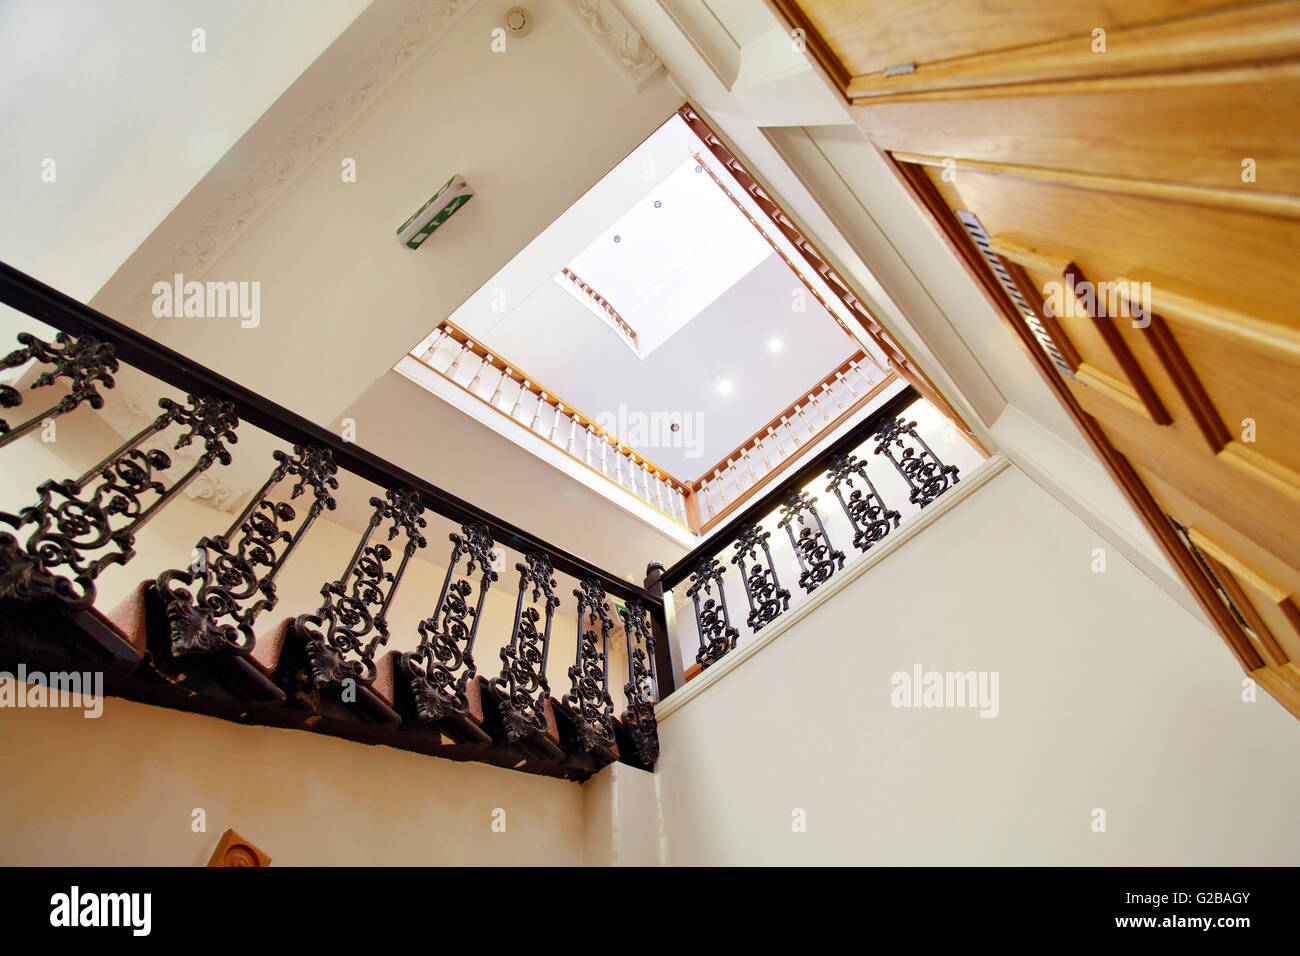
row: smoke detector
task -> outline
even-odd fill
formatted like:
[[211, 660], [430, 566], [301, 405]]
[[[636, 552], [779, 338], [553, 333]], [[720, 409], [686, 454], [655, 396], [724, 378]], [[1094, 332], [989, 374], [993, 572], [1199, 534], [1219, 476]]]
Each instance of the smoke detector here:
[[524, 37], [530, 33], [534, 22], [534, 16], [529, 10], [521, 6], [515, 6], [506, 11], [504, 18], [504, 25], [508, 35], [516, 37]]

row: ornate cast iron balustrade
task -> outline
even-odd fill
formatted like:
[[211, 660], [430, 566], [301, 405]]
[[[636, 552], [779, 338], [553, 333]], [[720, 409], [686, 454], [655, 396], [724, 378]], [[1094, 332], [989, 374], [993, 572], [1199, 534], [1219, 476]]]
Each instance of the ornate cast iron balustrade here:
[[623, 724], [629, 731], [642, 763], [651, 767], [658, 758], [659, 746], [654, 706], [657, 701], [658, 680], [656, 671], [654, 642], [649, 614], [638, 600], [627, 601], [624, 618], [630, 679], [623, 689], [628, 705], [622, 716]]
[[[829, 472], [830, 482], [826, 490], [833, 492], [853, 527], [854, 535], [852, 542], [855, 548], [865, 551], [881, 540], [901, 522], [901, 514], [887, 506], [868, 475], [866, 465], [857, 455], [840, 454], [831, 458]], [[847, 501], [843, 493], [846, 486], [850, 493]], [[861, 482], [862, 488], [856, 487], [855, 482]]]
[[923, 507], [931, 503], [958, 481], [957, 467], [944, 465], [916, 432], [916, 422], [900, 417], [891, 422], [876, 435], [877, 446], [874, 454], [883, 454], [907, 481], [912, 490], [910, 501]]
[[791, 489], [782, 503], [778, 525], [786, 530], [801, 570], [798, 583], [809, 594], [828, 580], [835, 571], [842, 569], [846, 555], [832, 546], [815, 507], [816, 498], [798, 489]]
[[608, 688], [608, 659], [609, 637], [613, 624], [606, 602], [606, 594], [598, 581], [586, 580], [574, 591], [578, 612], [578, 645], [575, 663], [567, 671], [572, 683], [571, 691], [562, 699], [574, 716], [580, 742], [587, 751], [614, 746], [613, 705]]
[[[499, 707], [508, 739], [515, 741], [546, 732], [548, 728], [545, 704], [551, 694], [546, 674], [550, 646], [552, 620], [561, 600], [555, 593], [556, 583], [549, 560], [545, 554], [528, 554], [525, 562], [516, 565], [520, 578], [513, 626], [510, 641], [500, 652], [503, 669], [490, 685]], [[545, 617], [540, 631], [537, 625]]]
[[[156, 580], [171, 627], [171, 654], [212, 653], [223, 649], [247, 655], [255, 644], [254, 625], [259, 615], [277, 605], [275, 580], [321, 512], [337, 507], [332, 492], [339, 486], [331, 453], [316, 446], [299, 447], [290, 454], [277, 450], [272, 454], [277, 463], [267, 480], [223, 535], [201, 538], [195, 549], [196, 560], [188, 570], [169, 569]], [[298, 516], [289, 501], [272, 501], [271, 494], [286, 478], [295, 481], [288, 496], [291, 502], [310, 488], [313, 498], [296, 530], [288, 530]]]
[[[81, 476], [59, 482], [46, 481], [37, 488], [38, 502], [14, 514], [0, 513], [0, 519], [20, 534], [0, 533], [0, 597], [21, 600], [57, 599], [74, 608], [92, 607], [96, 595], [95, 580], [107, 566], [127, 563], [134, 555], [135, 536], [156, 513], [213, 463], [229, 464], [231, 457], [226, 445], [235, 443], [236, 418], [231, 403], [213, 398], [189, 398], [185, 405], [164, 398], [158, 401], [164, 413]], [[171, 446], [175, 452], [200, 440], [204, 449], [193, 465], [176, 479], [167, 478], [173, 462], [165, 451], [145, 444], [175, 426], [185, 429]]]
[[[106, 692], [249, 722], [293, 727], [578, 779], [614, 758], [649, 768], [658, 752], [654, 706], [674, 685], [666, 644], [651, 637], [666, 630], [662, 593], [629, 583], [490, 514], [1, 263], [0, 300], [59, 330], [53, 345], [25, 334], [0, 369], [40, 363], [31, 388], [67, 387], [64, 397], [13, 427], [0, 421], [0, 447], [19, 455], [19, 440], [53, 417], [101, 407], [121, 362], [191, 396], [184, 402], [161, 399], [159, 416], [78, 477], [40, 484], [36, 503], [0, 518], [13, 532], [0, 534], [0, 624], [17, 622], [29, 638], [54, 626], [122, 662]], [[149, 570], [130, 622], [111, 621], [94, 605], [101, 571], [134, 560], [136, 535], [205, 470], [231, 463], [236, 426], [267, 432], [290, 450], [274, 451], [272, 470], [223, 530], [200, 538], [190, 566]], [[286, 564], [317, 541], [310, 532], [324, 512], [334, 510], [344, 474], [384, 488], [338, 578], [323, 585], [319, 609], [268, 624]], [[416, 626], [414, 653], [378, 657], [390, 638], [390, 610], [424, 537], [429, 511], [453, 523], [451, 555], [433, 613]], [[479, 675], [473, 658], [498, 558], [507, 548], [520, 556], [520, 582], [513, 628], [500, 636], [502, 669], [490, 682]], [[578, 624], [570, 690], [556, 708], [546, 676], [554, 615], [561, 610], [557, 574], [574, 578]], [[616, 718], [609, 688], [610, 598], [627, 607], [627, 708]], [[0, 386], [0, 407], [17, 408], [26, 392]], [[0, 663], [8, 659], [12, 629], [0, 628]], [[364, 701], [345, 693], [351, 679]]]
[[[472, 523], [461, 526], [461, 533], [448, 535], [453, 548], [438, 600], [432, 615], [417, 626], [421, 641], [416, 651], [404, 659], [404, 666], [420, 721], [427, 723], [467, 715], [469, 711], [468, 685], [476, 678], [477, 671], [473, 656], [473, 648], [487, 593], [499, 576], [492, 566], [495, 558], [490, 530], [484, 524]], [[470, 578], [478, 571], [479, 577], [477, 602], [471, 608], [469, 600], [476, 590]], [[465, 577], [459, 577], [457, 571], [462, 558], [465, 562]]]
[[692, 574], [690, 586], [686, 592], [693, 602], [699, 635], [699, 649], [695, 660], [704, 668], [716, 662], [736, 645], [740, 632], [731, 625], [723, 583], [723, 566], [715, 558], [707, 557], [701, 561]]
[[[746, 624], [756, 633], [788, 608], [791, 596], [788, 590], [780, 586], [768, 541], [771, 535], [756, 524], [744, 529], [735, 543], [735, 554], [730, 561], [739, 568], [749, 604], [750, 612]], [[750, 565], [747, 572], [746, 561]]]
[[[418, 494], [411, 489], [389, 490], [385, 498], [369, 499], [374, 511], [350, 561], [339, 578], [321, 587], [324, 602], [318, 612], [298, 616], [296, 625], [306, 636], [312, 683], [317, 688], [342, 685], [349, 677], [369, 686], [376, 677], [375, 651], [389, 639], [386, 615], [414, 552], [428, 543], [420, 532], [426, 524]], [[387, 542], [371, 543], [375, 531], [385, 522], [389, 522], [388, 543], [404, 532], [406, 539], [396, 572], [388, 570], [393, 553]]]
[[750, 609], [745, 624], [756, 634], [790, 608], [792, 594], [781, 586], [769, 528], [783, 528], [790, 547], [789, 558], [798, 574], [797, 582], [804, 594], [811, 594], [844, 568], [848, 557], [836, 544], [816, 506], [817, 498], [804, 490], [810, 485], [824, 485], [843, 511], [855, 550], [865, 553], [901, 524], [903, 514], [887, 502], [880, 470], [871, 475], [862, 453], [870, 442], [897, 476], [890, 481], [906, 486], [909, 506], [926, 507], [958, 482], [958, 467], [944, 464], [920, 436], [906, 411], [919, 399], [910, 387], [897, 395], [723, 527], [717, 535], [662, 574], [661, 583], [667, 590], [686, 582], [685, 593], [692, 601], [699, 644], [696, 661], [702, 670], [715, 664], [738, 645], [740, 634], [728, 615], [726, 569], [716, 556], [731, 548], [730, 564], [735, 566]]
[[[119, 367], [112, 345], [88, 336], [76, 338], [60, 332], [52, 345], [29, 333], [18, 333], [17, 338], [22, 346], [0, 360], [0, 370], [19, 368], [31, 360], [51, 367], [39, 373], [29, 388], [34, 389], [51, 386], [61, 379], [66, 380], [69, 392], [53, 404], [14, 428], [0, 418], [0, 448], [6, 445], [53, 418], [69, 413], [84, 403], [95, 409], [101, 409], [105, 401], [95, 385], [102, 384], [107, 390], [116, 386], [112, 375]], [[17, 408], [23, 403], [23, 395], [18, 389], [6, 384], [0, 386], [0, 408]]]

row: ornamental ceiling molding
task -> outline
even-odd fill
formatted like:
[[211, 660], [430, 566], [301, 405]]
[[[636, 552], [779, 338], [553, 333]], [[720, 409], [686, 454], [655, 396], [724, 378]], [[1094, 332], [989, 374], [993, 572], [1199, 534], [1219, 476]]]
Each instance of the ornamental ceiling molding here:
[[664, 64], [642, 36], [611, 0], [568, 0], [569, 5], [603, 49], [627, 75], [636, 91], [641, 92], [656, 76], [665, 71]]
[[166, 262], [162, 264], [127, 298], [120, 311], [122, 317], [152, 318], [153, 284], [159, 281], [171, 282], [176, 274], [184, 274], [187, 279], [199, 279], [219, 257], [321, 154], [447, 30], [455, 14], [472, 4], [475, 0], [418, 0], [413, 10], [399, 22], [333, 86], [265, 156], [262, 162], [205, 217]]

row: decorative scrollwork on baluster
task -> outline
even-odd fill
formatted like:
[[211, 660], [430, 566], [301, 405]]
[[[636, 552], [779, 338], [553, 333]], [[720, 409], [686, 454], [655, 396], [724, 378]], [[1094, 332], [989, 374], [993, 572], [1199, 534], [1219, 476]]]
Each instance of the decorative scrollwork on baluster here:
[[[405, 659], [417, 716], [421, 722], [427, 723], [467, 714], [469, 709], [467, 689], [477, 673], [472, 651], [487, 592], [499, 576], [492, 566], [495, 557], [489, 528], [479, 523], [466, 523], [459, 532], [449, 535], [453, 549], [434, 614], [419, 623], [420, 642], [416, 651]], [[477, 604], [472, 608], [468, 601], [475, 589], [469, 577], [480, 570]], [[458, 576], [457, 569], [462, 558], [465, 562], [464, 576]]]
[[926, 507], [959, 481], [957, 467], [943, 464], [916, 431], [916, 423], [900, 416], [880, 429], [874, 438], [878, 442], [873, 454], [884, 454], [908, 483], [911, 489], [910, 502]]
[[[578, 643], [575, 664], [567, 670], [572, 683], [570, 692], [562, 699], [572, 712], [580, 744], [586, 751], [614, 745], [612, 700], [609, 694], [607, 673], [609, 637], [613, 624], [606, 602], [606, 594], [598, 581], [586, 579], [573, 593], [577, 599]], [[600, 627], [599, 644], [596, 629]]]
[[[797, 583], [809, 594], [828, 580], [835, 572], [843, 567], [846, 556], [831, 545], [815, 506], [816, 498], [797, 488], [792, 488], [781, 505], [778, 525], [786, 530], [798, 560], [801, 572]], [[812, 524], [808, 523], [805, 515], [812, 517]]]
[[770, 532], [763, 531], [760, 525], [754, 524], [744, 529], [734, 544], [735, 552], [730, 563], [737, 565], [741, 574], [750, 608], [746, 624], [756, 633], [788, 608], [791, 596], [788, 590], [780, 586], [768, 543]]
[[[25, 544], [9, 533], [0, 534], [0, 597], [24, 601], [57, 599], [76, 609], [94, 604], [96, 578], [109, 565], [127, 563], [134, 555], [134, 535], [165, 505], [203, 471], [218, 461], [226, 465], [232, 460], [225, 444], [235, 442], [234, 428], [239, 424], [230, 402], [190, 396], [187, 406], [165, 399], [159, 401], [163, 414], [79, 478], [44, 482], [37, 488], [38, 502], [16, 514], [0, 514], [0, 520], [17, 530], [35, 525]], [[172, 466], [171, 458], [162, 449], [142, 447], [143, 443], [175, 423], [189, 428], [173, 445], [174, 450], [201, 439], [205, 449], [191, 468], [169, 485], [166, 473]]]
[[[865, 552], [900, 524], [901, 516], [899, 512], [888, 507], [867, 474], [867, 464], [855, 455], [841, 454], [832, 459], [828, 471], [830, 482], [826, 490], [833, 492], [849, 519], [854, 530], [853, 545]], [[846, 484], [851, 491], [846, 501], [842, 490]], [[865, 487], [855, 487], [855, 480], [860, 481]]]
[[659, 754], [655, 708], [658, 697], [653, 633], [648, 613], [638, 600], [633, 599], [626, 602], [624, 620], [629, 662], [629, 682], [623, 687], [628, 705], [622, 716], [622, 720], [633, 740], [640, 760], [645, 767], [653, 765]]
[[[699, 637], [700, 647], [695, 660], [704, 669], [715, 663], [736, 646], [740, 632], [730, 624], [723, 582], [724, 567], [715, 558], [707, 557], [701, 560], [694, 570], [686, 593], [693, 601]], [[717, 597], [712, 596], [716, 586]]]
[[[519, 591], [511, 640], [500, 652], [503, 668], [501, 674], [491, 681], [491, 689], [497, 701], [508, 740], [514, 742], [532, 734], [546, 732], [545, 701], [551, 695], [546, 673], [553, 616], [560, 603], [549, 557], [542, 553], [531, 553], [516, 568], [520, 573]], [[524, 608], [525, 596], [529, 591], [532, 605]], [[545, 618], [541, 631], [538, 626], [544, 612]]]
[[[414, 552], [428, 544], [419, 530], [426, 526], [419, 494], [411, 489], [389, 490], [384, 498], [370, 498], [370, 505], [375, 509], [353, 555], [340, 578], [321, 587], [324, 604], [317, 612], [298, 616], [295, 623], [305, 636], [312, 687], [340, 686], [345, 679], [352, 679], [368, 686], [376, 678], [375, 652], [388, 641], [387, 611]], [[404, 531], [407, 539], [396, 573], [385, 569], [393, 554], [385, 542], [370, 544], [374, 531], [385, 521], [391, 522], [387, 540], [391, 542]]]
[[[17, 427], [11, 428], [5, 420], [0, 419], [0, 448], [8, 444], [38, 426], [47, 419], [71, 412], [84, 403], [97, 410], [104, 406], [104, 400], [98, 391], [97, 383], [111, 389], [116, 384], [112, 375], [119, 367], [114, 346], [87, 335], [74, 337], [60, 331], [52, 345], [26, 332], [16, 335], [22, 346], [0, 360], [0, 370], [20, 367], [32, 359], [53, 367], [40, 373], [30, 387], [36, 389], [53, 385], [59, 379], [67, 380], [69, 392], [54, 404]], [[0, 407], [14, 408], [23, 404], [22, 392], [9, 385], [0, 385]]]
[[[296, 446], [292, 455], [277, 449], [272, 455], [277, 463], [270, 476], [224, 534], [200, 539], [196, 548], [196, 562], [187, 570], [172, 569], [160, 575], [156, 583], [169, 619], [172, 654], [212, 653], [222, 649], [245, 655], [255, 646], [254, 623], [259, 614], [277, 605], [276, 577], [321, 512], [337, 506], [331, 492], [338, 487], [332, 452], [315, 446]], [[296, 479], [288, 498], [294, 501], [309, 487], [314, 498], [300, 525], [291, 533], [287, 528], [296, 518], [295, 509], [286, 501], [274, 501], [269, 497], [276, 486], [289, 477]]]

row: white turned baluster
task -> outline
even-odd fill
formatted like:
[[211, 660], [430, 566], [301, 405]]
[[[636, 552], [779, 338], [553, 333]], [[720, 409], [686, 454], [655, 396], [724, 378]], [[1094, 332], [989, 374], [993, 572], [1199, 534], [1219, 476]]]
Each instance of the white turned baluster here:
[[607, 477], [609, 476], [607, 464], [609, 443], [602, 438], [601, 447], [601, 471], [603, 475]]
[[704, 520], [710, 520], [713, 515], [713, 511], [710, 492], [711, 490], [711, 482], [707, 481], [702, 485], [698, 493], [703, 502], [705, 511]]
[[728, 472], [732, 480], [735, 489], [738, 497], [741, 491], [740, 475], [735, 463], [732, 459], [728, 459]]
[[480, 361], [480, 365], [468, 386], [468, 390], [473, 394], [477, 394], [477, 391], [484, 369], [494, 369], [491, 355], [485, 354]]
[[560, 423], [563, 412], [563, 403], [557, 402], [554, 409], [555, 412], [549, 441], [557, 446], [560, 444], [558, 436]]
[[490, 402], [494, 406], [499, 406], [502, 389], [505, 383], [510, 379], [511, 369], [507, 366], [503, 371], [492, 396]]
[[586, 440], [585, 461], [588, 466], [591, 466], [592, 460], [593, 426], [589, 423], [586, 427]]
[[836, 372], [836, 380], [847, 387], [854, 400], [859, 399], [859, 394], [843, 373]]
[[532, 420], [529, 426], [531, 430], [536, 431], [540, 419], [542, 407], [547, 404], [548, 395], [544, 390], [540, 395]]
[[460, 342], [458, 351], [455, 358], [448, 368], [443, 374], [449, 380], [453, 380], [459, 368], [461, 362], [466, 353], [473, 355], [472, 349], [466, 344]]
[[838, 409], [843, 411], [845, 407], [843, 403], [830, 387], [829, 383], [823, 383], [821, 387], [823, 391], [824, 396], [827, 395], [834, 401]]
[[531, 384], [530, 380], [525, 379], [520, 389], [510, 413], [511, 417], [516, 417], [525, 394], [531, 394], [530, 388]]
[[623, 487], [623, 473], [622, 469], [623, 459], [622, 448], [621, 444], [616, 444], [616, 480], [619, 485]]
[[781, 416], [781, 424], [785, 426], [789, 435], [792, 440], [795, 447], [798, 448], [800, 444], [800, 441], [793, 428], [790, 422], [786, 416]]
[[804, 406], [796, 406], [796, 414], [807, 429], [810, 436], [815, 435], [815, 430], [808, 417], [804, 412]]
[[765, 473], [771, 470], [772, 466], [767, 454], [765, 446], [768, 437], [772, 437], [772, 432], [769, 427], [767, 437], [761, 438], [757, 443], [757, 447], [762, 457], [765, 469]]
[[713, 477], [717, 484], [718, 490], [722, 505], [726, 505], [728, 501], [725, 489], [724, 481], [720, 469], [715, 469]]
[[651, 502], [649, 484], [650, 480], [649, 471], [645, 464], [642, 462], [641, 467], [643, 479], [642, 492], [643, 499], [648, 503]]
[[678, 520], [685, 523], [686, 519], [686, 502], [685, 493], [681, 490], [670, 487], [670, 500], [673, 510], [673, 516]]
[[779, 460], [784, 458], [786, 453], [778, 433], [773, 430], [770, 426], [768, 429], [768, 435], [773, 441], [779, 455]]
[[436, 354], [448, 334], [444, 328], [440, 328], [422, 356], [423, 361], [431, 365]]
[[814, 393], [809, 396], [810, 401], [821, 414], [823, 418], [824, 422], [828, 423], [832, 420], [826, 408], [820, 399], [820, 396]]
[[576, 456], [576, 430], [578, 422], [576, 410], [570, 412], [570, 427], [567, 448], [568, 454]]
[[655, 485], [657, 504], [660, 511], [666, 511], [664, 504], [663, 497], [663, 478], [657, 470], [655, 472]]
[[751, 482], [751, 488], [758, 480], [753, 469], [748, 449], [742, 451], [742, 457], [746, 466]]

